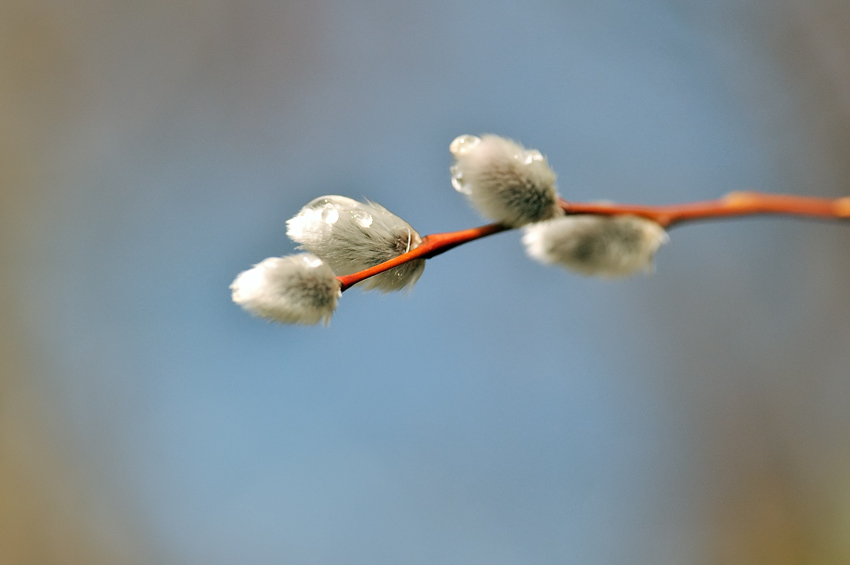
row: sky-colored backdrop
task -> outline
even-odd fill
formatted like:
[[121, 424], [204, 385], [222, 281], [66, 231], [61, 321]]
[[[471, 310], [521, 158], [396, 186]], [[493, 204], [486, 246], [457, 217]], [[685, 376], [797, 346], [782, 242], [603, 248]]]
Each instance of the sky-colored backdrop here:
[[707, 199], [741, 188], [829, 196], [850, 194], [850, 8], [840, 0], [711, 2], [683, 0], [362, 2], [5, 0], [0, 3], [0, 232], [3, 256], [0, 436], [0, 553], [17, 563], [308, 564], [605, 564], [762, 563], [850, 563], [850, 260], [850, 228], [836, 224], [764, 219], [693, 225], [674, 230], [652, 276], [614, 282], [585, 279], [528, 261], [514, 232], [456, 249], [430, 262], [416, 288], [406, 296], [346, 292], [329, 328], [285, 327], [254, 320], [230, 302], [228, 286], [235, 275], [263, 258], [293, 252], [283, 222], [316, 195], [339, 194], [378, 201], [426, 234], [483, 223], [449, 184], [449, 142], [458, 134], [495, 132], [541, 150], [559, 175], [560, 192], [568, 199], [660, 203]]

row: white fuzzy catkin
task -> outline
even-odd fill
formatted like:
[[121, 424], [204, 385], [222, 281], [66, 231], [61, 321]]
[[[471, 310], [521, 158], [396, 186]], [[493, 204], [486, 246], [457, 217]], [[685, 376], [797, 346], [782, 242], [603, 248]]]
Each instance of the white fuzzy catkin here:
[[[362, 203], [344, 196], [326, 195], [315, 199], [309, 203], [295, 216], [287, 221], [287, 235], [304, 249], [322, 258], [340, 276], [346, 275], [361, 271], [384, 262], [419, 246], [422, 240], [418, 233], [406, 222], [378, 204], [370, 202]], [[367, 290], [375, 289], [386, 292], [412, 287], [420, 277], [425, 267], [425, 259], [417, 259], [362, 281], [357, 285]]]
[[335, 309], [340, 293], [340, 284], [331, 268], [315, 255], [305, 253], [289, 256], [267, 258], [252, 268], [239, 274], [230, 286], [233, 301], [252, 314], [281, 323], [311, 325], [323, 322], [327, 325]]
[[590, 215], [571, 215], [528, 226], [522, 239], [530, 256], [544, 263], [559, 265], [585, 275], [605, 277], [625, 277], [640, 271], [651, 271], [653, 258], [658, 248], [669, 239], [664, 229], [657, 223], [647, 219], [629, 215], [608, 216]]
[[465, 134], [455, 139], [450, 145], [450, 151], [456, 160], [451, 168], [452, 183], [456, 190], [466, 195], [475, 208], [486, 217], [510, 226], [516, 227], [553, 218], [563, 213], [558, 204], [558, 194], [555, 184], [556, 176], [544, 157], [539, 151], [525, 148], [516, 142], [494, 135], [473, 136]]

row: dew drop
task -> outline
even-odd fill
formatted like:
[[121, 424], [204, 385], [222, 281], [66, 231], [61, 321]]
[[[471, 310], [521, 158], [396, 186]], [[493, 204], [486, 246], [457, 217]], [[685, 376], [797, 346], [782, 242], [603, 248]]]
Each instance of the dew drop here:
[[321, 213], [321, 217], [324, 222], [330, 225], [334, 224], [339, 218], [339, 212], [332, 204], [327, 203]]
[[454, 139], [451, 143], [449, 149], [453, 155], [460, 155], [467, 154], [473, 150], [481, 141], [479, 137], [471, 135], [463, 135]]
[[537, 150], [527, 150], [522, 157], [521, 162], [526, 165], [536, 162], [544, 161], [544, 158], [541, 153]]
[[470, 194], [471, 192], [470, 188], [467, 185], [463, 178], [463, 173], [460, 169], [458, 165], [454, 165], [450, 168], [451, 176], [451, 182], [453, 187], [459, 192], [463, 194]]
[[309, 255], [302, 256], [304, 262], [307, 266], [311, 268], [315, 268], [320, 267], [323, 263], [322, 259], [318, 257]]
[[370, 227], [373, 221], [372, 216], [368, 213], [361, 210], [351, 211], [351, 217], [362, 227], [366, 228]]

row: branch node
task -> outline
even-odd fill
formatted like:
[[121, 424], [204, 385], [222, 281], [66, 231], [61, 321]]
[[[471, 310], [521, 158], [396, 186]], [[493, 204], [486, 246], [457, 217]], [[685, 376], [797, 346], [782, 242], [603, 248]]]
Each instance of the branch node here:
[[726, 194], [722, 199], [726, 203], [734, 207], [743, 207], [752, 206], [760, 202], [761, 195], [750, 191], [733, 191]]

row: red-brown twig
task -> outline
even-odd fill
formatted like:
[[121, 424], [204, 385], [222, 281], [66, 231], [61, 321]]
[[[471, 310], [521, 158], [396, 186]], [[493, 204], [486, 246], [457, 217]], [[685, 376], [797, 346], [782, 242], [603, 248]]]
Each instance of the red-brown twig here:
[[511, 229], [511, 228], [498, 223], [495, 223], [465, 230], [427, 235], [419, 246], [410, 251], [371, 268], [348, 275], [337, 277], [341, 284], [342, 291], [365, 279], [383, 272], [397, 266], [419, 258], [428, 259], [445, 252], [459, 245]]
[[[682, 204], [653, 206], [609, 203], [577, 203], [560, 200], [560, 206], [567, 214], [620, 215], [628, 214], [644, 217], [654, 221], [663, 227], [669, 228], [686, 221], [706, 220], [755, 215], [786, 215], [811, 218], [850, 219], [850, 197], [832, 199], [751, 192], [733, 192], [717, 200]], [[365, 279], [416, 259], [429, 259], [462, 244], [511, 229], [503, 224], [495, 223], [465, 230], [428, 235], [418, 247], [381, 264], [353, 274], [337, 277], [343, 291]]]
[[569, 214], [621, 215], [626, 214], [641, 216], [657, 222], [663, 227], [668, 228], [685, 221], [704, 220], [741, 216], [768, 214], [834, 219], [843, 219], [850, 218], [850, 197], [834, 199], [760, 193], [756, 192], [732, 192], [717, 200], [691, 203], [658, 206], [628, 205], [609, 203], [574, 203], [561, 200], [561, 207]]

